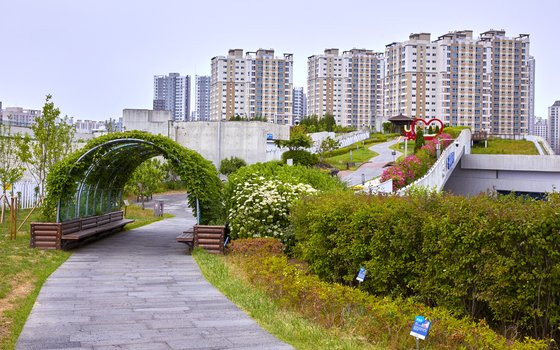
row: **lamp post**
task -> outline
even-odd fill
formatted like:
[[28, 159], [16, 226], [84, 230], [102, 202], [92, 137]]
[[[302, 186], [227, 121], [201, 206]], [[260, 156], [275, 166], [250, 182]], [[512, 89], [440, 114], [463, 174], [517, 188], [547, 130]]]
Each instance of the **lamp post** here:
[[366, 185], [365, 184], [365, 174], [363, 173], [361, 174], [362, 186]]

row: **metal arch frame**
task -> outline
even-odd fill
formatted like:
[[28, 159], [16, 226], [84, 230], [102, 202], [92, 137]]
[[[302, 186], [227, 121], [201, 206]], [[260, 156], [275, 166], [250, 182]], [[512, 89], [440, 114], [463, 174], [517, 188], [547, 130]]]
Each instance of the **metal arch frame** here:
[[[122, 144], [116, 147], [110, 147], [107, 151], [102, 154], [100, 158], [90, 164], [84, 175], [84, 178], [79, 182], [75, 197], [76, 201], [75, 215], [80, 218], [81, 195], [84, 188], [91, 173], [95, 170], [99, 168], [101, 162], [105, 159], [112, 153], [116, 151], [118, 155], [127, 151], [129, 147], [149, 149], [146, 147], [142, 147], [142, 145], [148, 145], [153, 149], [148, 151], [146, 155], [153, 154], [150, 158], [155, 156], [160, 155], [178, 162], [177, 158], [170, 155], [162, 148], [152, 142], [135, 138], [122, 138], [108, 141], [98, 145], [90, 149], [83, 154], [75, 161], [74, 166], [69, 170], [70, 175], [75, 169], [75, 166], [81, 162], [87, 157], [101, 149], [105, 148], [114, 144]], [[59, 198], [57, 206], [57, 222], [60, 222], [61, 212], [61, 202]], [[118, 159], [109, 162], [105, 165], [113, 168], [115, 164], [123, 160], [122, 158], [118, 157]], [[101, 178], [96, 182], [95, 192], [97, 192], [98, 187], [100, 184]], [[111, 183], [112, 185], [116, 179], [114, 177]], [[95, 194], [94, 192], [94, 202], [95, 200]], [[114, 174], [115, 170], [111, 173]]]

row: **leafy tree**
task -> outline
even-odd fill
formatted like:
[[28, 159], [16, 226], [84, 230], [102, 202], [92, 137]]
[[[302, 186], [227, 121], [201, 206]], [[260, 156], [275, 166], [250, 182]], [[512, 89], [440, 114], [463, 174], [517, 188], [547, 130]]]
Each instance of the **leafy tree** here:
[[56, 163], [66, 157], [71, 150], [71, 142], [74, 135], [74, 127], [68, 123], [68, 117], [60, 118], [60, 111], [51, 100], [52, 96], [47, 94], [41, 117], [35, 118], [35, 123], [30, 127], [34, 135], [33, 139], [28, 135], [16, 139], [19, 157], [26, 165], [29, 171], [34, 178], [39, 187], [39, 193], [42, 198], [44, 191], [46, 179], [50, 171]]
[[386, 133], [390, 133], [392, 128], [392, 123], [390, 122], [385, 122], [382, 124], [383, 130], [383, 132]]
[[415, 143], [414, 150], [415, 154], [425, 143], [424, 134], [423, 129], [419, 128], [416, 132], [416, 138]]
[[330, 132], [334, 131], [334, 127], [336, 126], [336, 122], [334, 116], [330, 114], [326, 114], [321, 120], [321, 124], [324, 125], [324, 130], [328, 132]]
[[321, 162], [327, 152], [331, 152], [335, 149], [339, 147], [340, 147], [340, 142], [330, 137], [326, 137], [321, 143], [319, 148], [319, 152], [321, 156]]
[[[14, 135], [11, 135], [11, 129], [9, 125], [0, 124], [0, 184], [2, 191], [2, 193], [5, 197], [8, 186], [18, 181], [23, 175], [24, 169], [20, 159], [17, 155], [17, 147], [15, 141]], [[1, 199], [2, 212], [1, 210], [0, 224], [4, 221], [5, 200]]]
[[111, 118], [109, 120], [105, 121], [105, 128], [108, 133], [114, 132], [118, 132], [117, 127], [115, 119]]
[[142, 209], [145, 209], [145, 200], [153, 195], [153, 194], [161, 184], [166, 174], [162, 165], [157, 159], [152, 159], [143, 163], [135, 169], [132, 175], [125, 186], [125, 191], [130, 193], [131, 192], [142, 200]]
[[287, 147], [290, 151], [306, 149], [312, 147], [313, 143], [312, 139], [307, 135], [305, 131], [306, 131], [305, 127], [299, 126], [295, 126], [291, 128], [290, 136], [290, 140], [276, 140], [275, 142], [278, 147]]
[[226, 176], [231, 174], [240, 168], [247, 165], [247, 163], [242, 159], [238, 157], [232, 157], [224, 159], [223, 159], [220, 164], [220, 170], [219, 168], [220, 173], [226, 175]]

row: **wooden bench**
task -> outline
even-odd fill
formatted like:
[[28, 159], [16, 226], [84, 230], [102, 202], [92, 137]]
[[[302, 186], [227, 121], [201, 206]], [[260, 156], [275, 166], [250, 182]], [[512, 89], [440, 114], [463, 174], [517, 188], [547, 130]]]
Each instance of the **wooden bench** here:
[[105, 234], [122, 230], [127, 223], [135, 222], [131, 219], [124, 219], [123, 211], [117, 211], [101, 215], [86, 217], [60, 223], [31, 223], [31, 229], [30, 246], [42, 249], [61, 249], [68, 246], [70, 242], [75, 242], [95, 237], [99, 237]]
[[219, 254], [223, 254], [224, 250], [225, 226], [195, 225], [192, 230], [185, 231], [177, 237], [177, 241], [186, 244], [191, 248], [196, 247], [200, 247], [211, 253]]

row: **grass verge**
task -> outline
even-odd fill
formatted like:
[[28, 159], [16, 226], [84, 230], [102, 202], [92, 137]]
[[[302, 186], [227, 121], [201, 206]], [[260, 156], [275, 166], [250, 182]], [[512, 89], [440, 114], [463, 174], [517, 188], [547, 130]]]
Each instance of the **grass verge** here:
[[355, 336], [349, 336], [335, 330], [329, 330], [304, 318], [299, 314], [283, 309], [265, 293], [257, 289], [241, 278], [232, 265], [227, 264], [227, 257], [214, 255], [201, 250], [195, 249], [193, 256], [201, 269], [204, 277], [233, 302], [250, 316], [266, 330], [280, 339], [292, 345], [297, 349], [383, 349], [370, 344], [365, 343], [362, 337]]
[[[356, 165], [349, 168], [350, 170], [354, 170], [358, 168], [362, 164], [368, 161], [379, 154], [370, 150], [366, 147], [361, 147], [357, 150], [352, 150], [352, 162]], [[350, 161], [350, 152], [347, 153], [323, 159], [324, 161], [332, 166], [337, 168], [341, 170], [347, 170], [347, 165]]]
[[126, 225], [125, 230], [129, 230], [150, 224], [154, 222], [160, 221], [166, 218], [171, 218], [175, 216], [171, 214], [164, 213], [163, 217], [155, 217], [152, 209], [143, 209], [139, 206], [135, 205], [131, 205], [127, 207], [126, 216], [127, 219], [134, 219], [134, 222]]
[[538, 151], [534, 143], [530, 141], [522, 140], [489, 139], [488, 144], [487, 148], [484, 147], [484, 143], [480, 142], [471, 148], [471, 154], [500, 154], [523, 155], [539, 155]]
[[[13, 349], [44, 282], [72, 253], [67, 251], [53, 250], [47, 251], [29, 248], [29, 222], [40, 221], [40, 210], [36, 210], [22, 227], [15, 240], [9, 240], [9, 212], [7, 212], [4, 223], [0, 224], [0, 349], [4, 350]], [[134, 223], [127, 225], [126, 229], [128, 230], [152, 223], [167, 218], [174, 216], [170, 214], [164, 214], [164, 218], [157, 218], [153, 216], [153, 210], [144, 210], [136, 206], [130, 206], [127, 211], [127, 218], [135, 219]], [[31, 210], [19, 210], [18, 215], [18, 226], [25, 218]]]

